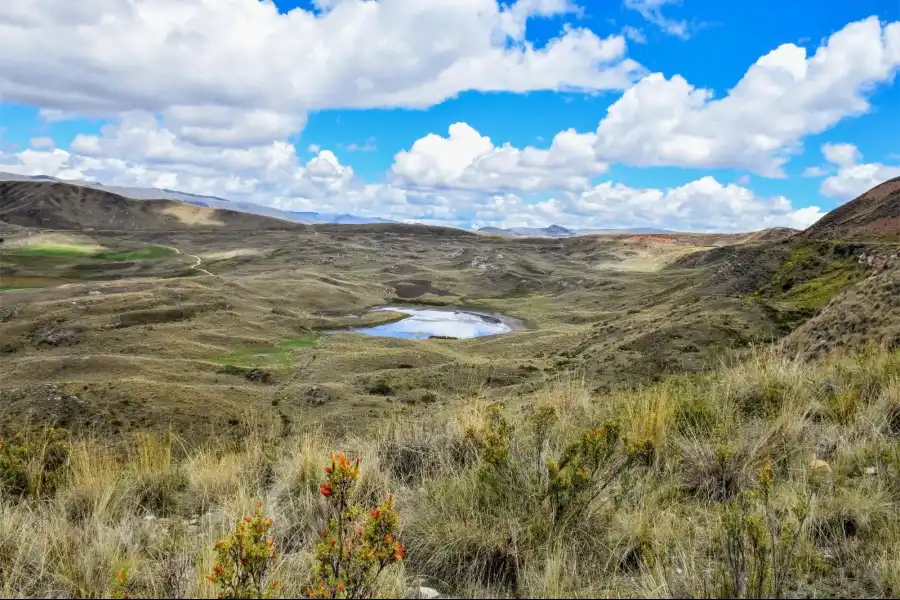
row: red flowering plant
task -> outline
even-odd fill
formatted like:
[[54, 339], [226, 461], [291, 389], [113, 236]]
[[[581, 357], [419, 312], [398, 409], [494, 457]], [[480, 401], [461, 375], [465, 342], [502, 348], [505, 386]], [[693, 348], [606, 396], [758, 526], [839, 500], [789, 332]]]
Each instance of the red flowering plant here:
[[305, 589], [307, 598], [372, 598], [376, 596], [376, 587], [379, 576], [387, 567], [404, 559], [406, 550], [399, 540], [400, 521], [391, 496], [378, 506], [366, 512], [356, 501], [356, 483], [360, 473], [358, 457], [354, 462], [341, 452], [331, 455], [331, 463], [325, 467], [326, 479], [320, 487], [320, 492], [326, 499], [331, 514], [328, 523], [323, 528], [314, 552], [316, 564], [313, 582]]
[[275, 539], [268, 534], [273, 524], [271, 519], [266, 518], [259, 502], [256, 513], [252, 516], [246, 516], [236, 524], [234, 532], [215, 543], [216, 559], [213, 573], [206, 577], [220, 588], [219, 598], [276, 598], [281, 588], [279, 581], [267, 582], [267, 576], [276, 558]]

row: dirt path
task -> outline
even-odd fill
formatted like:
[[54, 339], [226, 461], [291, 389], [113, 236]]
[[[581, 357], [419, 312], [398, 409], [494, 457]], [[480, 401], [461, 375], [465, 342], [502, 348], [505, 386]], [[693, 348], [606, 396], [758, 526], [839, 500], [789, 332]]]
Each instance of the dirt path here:
[[192, 268], [206, 274], [207, 275], [215, 277], [215, 275], [199, 266], [202, 262], [202, 260], [199, 256], [182, 252], [181, 250], [176, 247], [172, 246], [162, 246], [174, 250], [176, 254], [182, 255], [192, 258], [197, 262], [190, 266]]

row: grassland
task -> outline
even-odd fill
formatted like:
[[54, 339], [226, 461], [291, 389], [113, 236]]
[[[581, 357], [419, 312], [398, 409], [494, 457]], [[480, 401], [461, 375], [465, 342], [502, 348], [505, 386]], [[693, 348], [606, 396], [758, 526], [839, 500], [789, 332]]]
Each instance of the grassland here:
[[[62, 447], [31, 438], [23, 466], [26, 495], [0, 494], [0, 595], [45, 596], [215, 597], [216, 591], [205, 576], [211, 571], [214, 541], [260, 501], [273, 521], [277, 558], [272, 577], [283, 581], [285, 596], [300, 594], [311, 575], [313, 546], [321, 524], [323, 501], [318, 489], [329, 451], [341, 449], [361, 458], [363, 500], [394, 494], [401, 517], [406, 562], [382, 578], [381, 595], [400, 596], [413, 581], [464, 597], [773, 597], [896, 597], [900, 592], [898, 505], [900, 493], [900, 353], [873, 348], [861, 355], [837, 355], [811, 365], [768, 350], [702, 374], [677, 374], [657, 384], [630, 391], [596, 394], [580, 377], [562, 376], [533, 395], [527, 407], [506, 402], [497, 413], [486, 387], [471, 379], [449, 407], [434, 409], [429, 420], [401, 419], [370, 434], [334, 434], [316, 428], [286, 436], [279, 421], [242, 422], [237, 436], [202, 445], [170, 435], [132, 434], [114, 449], [104, 440], [81, 437]], [[575, 486], [564, 461], [589, 469], [585, 485]], [[602, 440], [601, 446], [584, 446], [585, 440]]]
[[[703, 238], [623, 241], [605, 237], [558, 240], [496, 238], [451, 230], [407, 227], [324, 227], [320, 230], [217, 233], [212, 231], [115, 234], [101, 231], [58, 240], [62, 234], [25, 232], [5, 238], [0, 284], [21, 287], [0, 294], [1, 399], [8, 408], [0, 417], [0, 430], [12, 433], [23, 427], [56, 424], [114, 438], [131, 431], [172, 429], [187, 439], [200, 441], [236, 428], [248, 409], [295, 430], [321, 425], [328, 431], [369, 428], [395, 418], [429, 418], [436, 408], [449, 408], [459, 390], [475, 381], [493, 398], [521, 405], [562, 374], [577, 370], [590, 388], [599, 392], [650, 383], [672, 372], [704, 370], [724, 352], [737, 352], [778, 339], [814, 314], [824, 300], [866, 274], [851, 251], [816, 242], [738, 246], [742, 254], [732, 260], [729, 248], [708, 247], [709, 257], [683, 267], [669, 262], [702, 248]], [[402, 302], [479, 308], [503, 313], [525, 322], [526, 331], [472, 340], [396, 340], [326, 332], [372, 325], [398, 315], [366, 312], [369, 308]], [[94, 248], [90, 255], [26, 255], [14, 250], [20, 239]], [[791, 256], [803, 257], [810, 249], [816, 258], [793, 261], [796, 267], [783, 267]], [[791, 287], [772, 284], [789, 277]]]
[[[4, 237], [0, 266], [0, 293], [0, 435], [9, 441], [0, 454], [0, 595], [209, 597], [213, 541], [260, 499], [276, 524], [277, 573], [289, 595], [301, 592], [311, 567], [311, 549], [323, 515], [318, 489], [327, 452], [341, 448], [363, 458], [362, 496], [368, 501], [392, 492], [398, 501], [409, 559], [384, 580], [383, 594], [400, 596], [416, 577], [448, 594], [475, 596], [896, 596], [899, 592], [897, 505], [900, 496], [900, 357], [895, 340], [898, 272], [894, 246], [790, 239], [725, 246], [715, 237], [507, 239], [436, 228], [398, 226], [320, 227], [285, 231], [179, 231], [72, 234], [21, 230]], [[400, 314], [368, 310], [401, 302], [493, 310], [523, 321], [526, 330], [475, 339], [408, 340], [370, 337], [342, 331], [396, 319]], [[872, 332], [885, 347], [804, 361], [808, 349], [823, 357], [836, 346], [861, 346]], [[40, 438], [44, 426], [63, 427], [73, 440], [61, 445]]]

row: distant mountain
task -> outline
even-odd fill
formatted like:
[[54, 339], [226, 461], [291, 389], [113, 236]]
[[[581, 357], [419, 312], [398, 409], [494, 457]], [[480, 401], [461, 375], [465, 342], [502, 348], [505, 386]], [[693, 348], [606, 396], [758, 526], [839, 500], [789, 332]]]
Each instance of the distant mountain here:
[[105, 185], [100, 183], [80, 180], [63, 180], [45, 175], [31, 176], [23, 176], [0, 171], [0, 181], [10, 181], [55, 182], [91, 188], [116, 194], [126, 198], [141, 200], [165, 199], [204, 207], [224, 209], [299, 223], [310, 224], [326, 223], [343, 224], [393, 223], [396, 221], [372, 217], [363, 217], [347, 214], [292, 211], [286, 211], [249, 202], [229, 200], [221, 197], [194, 194], [168, 189]]
[[529, 228], [521, 227], [505, 229], [493, 227], [484, 227], [476, 230], [480, 232], [511, 237], [530, 237], [561, 238], [588, 235], [617, 235], [652, 234], [675, 233], [670, 230], [647, 228], [600, 229], [570, 229], [555, 224], [545, 228]]
[[49, 180], [21, 180], [0, 182], [0, 221], [14, 225], [63, 230], [116, 230], [137, 231], [199, 229], [232, 230], [290, 229], [300, 228], [300, 223], [225, 209], [205, 207], [168, 199], [137, 200], [90, 186], [83, 186]]
[[310, 219], [310, 222], [318, 223], [339, 224], [365, 224], [388, 223], [396, 223], [396, 221], [375, 217], [361, 217], [350, 214], [346, 214], [291, 211], [291, 214], [296, 215], [300, 218], [305, 219]]

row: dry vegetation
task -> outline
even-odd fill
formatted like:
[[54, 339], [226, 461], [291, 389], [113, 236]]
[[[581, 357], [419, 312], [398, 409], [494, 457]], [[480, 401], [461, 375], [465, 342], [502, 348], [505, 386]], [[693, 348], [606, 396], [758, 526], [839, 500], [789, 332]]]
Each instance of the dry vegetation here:
[[[173, 204], [133, 203], [124, 211], [119, 197], [37, 186], [38, 198], [13, 185], [0, 188], [11, 222], [82, 230], [77, 234], [3, 224], [0, 259], [0, 589], [0, 596], [90, 597], [399, 596], [417, 584], [474, 597], [793, 597], [900, 596], [900, 255], [896, 241], [896, 180], [844, 208], [817, 234], [772, 230], [746, 236], [679, 234], [538, 239], [487, 237], [445, 228], [401, 225], [261, 227], [227, 210], [192, 218], [157, 211]], [[403, 340], [334, 332], [398, 318], [396, 313], [367, 311], [403, 302], [498, 311], [524, 322], [527, 330], [477, 339]], [[114, 214], [118, 231], [92, 231]], [[856, 230], [878, 235], [870, 240], [845, 240]]]
[[579, 379], [565, 378], [545, 389], [528, 409], [492, 404], [476, 388], [463, 394], [460, 403], [426, 423], [401, 421], [370, 436], [335, 437], [313, 431], [287, 439], [262, 423], [247, 425], [240, 443], [192, 448], [173, 436], [139, 435], [117, 452], [102, 440], [66, 439], [61, 433], [5, 443], [1, 465], [4, 489], [0, 502], [0, 592], [3, 596], [94, 597], [126, 594], [132, 597], [210, 597], [218, 591], [206, 577], [214, 567], [216, 542], [262, 500], [277, 552], [269, 576], [287, 596], [303, 593], [314, 568], [313, 551], [328, 511], [321, 489], [331, 449], [361, 457], [358, 502], [372, 507], [392, 492], [401, 520], [407, 560], [386, 570], [379, 582], [379, 594], [402, 595], [414, 579], [449, 593], [477, 596], [863, 596], [896, 597], [900, 592], [898, 504], [900, 497], [900, 353], [873, 348], [857, 356], [835, 356], [812, 365], [767, 350], [708, 374], [685, 374], [639, 390], [595, 395]]

